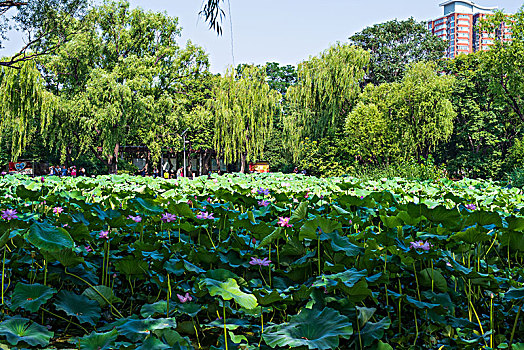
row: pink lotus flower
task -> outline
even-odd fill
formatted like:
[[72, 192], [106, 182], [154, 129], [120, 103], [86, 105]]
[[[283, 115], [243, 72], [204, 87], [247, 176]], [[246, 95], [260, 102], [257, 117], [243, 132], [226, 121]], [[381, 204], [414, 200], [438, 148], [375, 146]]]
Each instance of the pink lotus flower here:
[[203, 212], [201, 212], [195, 216], [197, 217], [195, 218], [200, 219], [214, 219], [213, 213]]
[[251, 257], [251, 261], [248, 263], [251, 265], [268, 266], [271, 262], [270, 260], [266, 258], [262, 259], [257, 258], [253, 257]]
[[18, 219], [17, 212], [16, 210], [12, 209], [7, 209], [3, 211], [1, 217], [5, 220], [9, 221], [13, 219]]
[[41, 182], [44, 183], [45, 182], [45, 178], [43, 177], [41, 177]]
[[431, 250], [430, 249], [430, 243], [426, 241], [427, 242], [421, 241], [417, 241], [415, 242], [411, 242], [410, 244], [410, 248], [413, 249], [417, 250], [420, 249], [427, 251]]
[[129, 215], [128, 216], [127, 218], [132, 220], [137, 223], [139, 223], [143, 220], [142, 219], [139, 215], [135, 216]]
[[87, 253], [88, 251], [88, 253], [93, 251], [93, 250], [90, 246], [86, 246], [84, 247], [86, 251]]
[[184, 296], [179, 294], [177, 294], [177, 296], [181, 303], [191, 302], [193, 298], [189, 295], [190, 294], [186, 292], [186, 294]]
[[288, 217], [279, 217], [278, 224], [279, 225], [282, 227], [292, 227], [292, 226], [289, 222], [290, 218]]
[[165, 222], [169, 223], [173, 221], [176, 221], [177, 217], [176, 215], [169, 213], [164, 213], [161, 218], [162, 221]]
[[473, 211], [477, 209], [476, 205], [474, 204], [466, 204], [465, 207], [467, 209]]
[[270, 203], [269, 201], [265, 200], [261, 200], [257, 202], [259, 206], [267, 207]]
[[109, 231], [100, 231], [99, 236], [99, 238], [108, 239], [109, 239]]
[[56, 214], [61, 214], [63, 212], [63, 208], [61, 207], [54, 207], [53, 209], [53, 213]]
[[270, 192], [269, 189], [259, 188], [257, 192], [258, 194], [266, 196], [267, 194], [268, 196]]

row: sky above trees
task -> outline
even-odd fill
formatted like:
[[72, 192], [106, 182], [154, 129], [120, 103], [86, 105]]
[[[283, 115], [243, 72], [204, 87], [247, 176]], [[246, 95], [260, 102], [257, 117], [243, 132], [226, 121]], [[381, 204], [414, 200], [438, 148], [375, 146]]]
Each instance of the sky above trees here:
[[[229, 65], [243, 63], [262, 64], [269, 61], [274, 61], [284, 64], [296, 64], [325, 49], [338, 41], [346, 42], [348, 37], [368, 26], [396, 18], [406, 19], [412, 16], [418, 21], [431, 19], [442, 15], [442, 8], [438, 7], [442, 0], [403, 0], [396, 2], [389, 0], [266, 0], [262, 1], [248, 0], [231, 0], [233, 32], [234, 63], [231, 48], [231, 38], [229, 16], [223, 23], [223, 36], [217, 36], [198, 15], [202, 4], [202, 0], [178, 0], [174, 1], [156, 0], [130, 0], [132, 5], [155, 11], [165, 11], [172, 16], [177, 16], [183, 29], [181, 43], [191, 40], [196, 44], [203, 46], [210, 56], [211, 72], [223, 73]], [[497, 6], [507, 12], [515, 12], [524, 2], [520, 0], [477, 0], [478, 5]], [[20, 46], [21, 42], [18, 35], [10, 35], [12, 41], [5, 43], [2, 56], [14, 53]]]

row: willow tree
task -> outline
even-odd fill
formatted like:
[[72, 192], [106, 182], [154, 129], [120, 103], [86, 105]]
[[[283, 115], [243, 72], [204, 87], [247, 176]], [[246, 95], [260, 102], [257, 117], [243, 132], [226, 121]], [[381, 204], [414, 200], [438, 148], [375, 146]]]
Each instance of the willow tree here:
[[139, 8], [132, 9], [128, 1], [105, 1], [101, 6], [91, 9], [83, 21], [85, 30], [63, 45], [53, 54], [41, 60], [49, 87], [60, 99], [59, 119], [49, 136], [55, 140], [55, 145], [64, 154], [76, 151], [80, 154], [89, 152], [107, 165], [109, 172], [115, 172], [122, 148], [127, 145], [143, 145], [148, 157], [155, 161], [160, 160], [163, 148], [180, 145], [179, 133], [183, 115], [199, 104], [203, 105], [206, 97], [198, 92], [207, 89], [201, 83], [208, 74], [208, 59], [203, 49], [189, 42], [184, 49], [177, 44], [181, 31], [177, 19], [166, 14], [147, 11]]
[[18, 69], [3, 67], [0, 73], [0, 107], [0, 138], [6, 138], [10, 139], [11, 149], [11, 158], [14, 160], [19, 157], [27, 145], [38, 132], [45, 131], [50, 122], [56, 106], [56, 101], [53, 95], [46, 90], [43, 80], [33, 61], [21, 62]]
[[242, 74], [238, 74], [234, 69], [228, 70], [223, 78], [219, 80], [214, 88], [214, 98], [210, 104], [215, 117], [215, 129], [214, 144], [218, 155], [223, 154], [226, 164], [241, 160], [241, 172], [245, 172], [246, 161], [255, 160], [263, 155], [264, 144], [271, 135], [273, 126], [273, 116], [281, 97], [279, 93], [271, 89], [266, 81], [265, 69], [252, 66], [243, 66]]
[[298, 83], [288, 89], [286, 96], [291, 106], [291, 111], [284, 120], [284, 131], [291, 150], [296, 160], [301, 150], [301, 143], [306, 137], [313, 140], [335, 135], [342, 127], [346, 116], [350, 111], [360, 91], [360, 84], [366, 73], [366, 68], [370, 59], [370, 54], [363, 49], [347, 44], [338, 43], [317, 56], [299, 64], [297, 69], [298, 77]]

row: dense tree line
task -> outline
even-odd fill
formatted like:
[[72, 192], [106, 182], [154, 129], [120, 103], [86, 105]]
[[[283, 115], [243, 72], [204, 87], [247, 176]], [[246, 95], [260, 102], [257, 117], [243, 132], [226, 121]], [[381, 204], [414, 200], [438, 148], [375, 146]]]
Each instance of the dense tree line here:
[[[207, 53], [189, 41], [185, 47], [179, 46], [180, 29], [177, 17], [131, 8], [126, 0], [107, 1], [93, 8], [78, 0], [49, 0], [19, 4], [17, 16], [4, 19], [4, 30], [10, 21], [36, 39], [14, 56], [3, 59], [1, 75], [0, 161], [22, 157], [59, 162], [82, 162], [101, 172], [115, 172], [127, 164], [122, 161], [122, 150], [129, 146], [143, 147], [148, 164], [156, 166], [166, 152], [177, 154], [183, 149], [181, 134], [186, 131], [189, 153], [200, 155], [207, 173], [211, 158], [238, 165], [243, 172], [249, 161], [268, 160], [274, 170], [289, 171], [296, 166], [321, 175], [357, 174], [361, 170], [435, 162], [452, 176], [470, 176], [502, 178], [515, 168], [524, 168], [524, 142], [522, 128], [524, 121], [524, 11], [512, 16], [514, 40], [510, 43], [496, 42], [492, 50], [446, 60], [442, 58], [446, 45], [413, 19], [387, 22], [367, 28], [294, 67], [271, 62], [264, 66], [240, 65], [222, 75], [211, 75]], [[220, 2], [205, 3], [202, 14], [216, 31], [220, 29]], [[508, 17], [498, 14], [482, 25], [489, 30]]]

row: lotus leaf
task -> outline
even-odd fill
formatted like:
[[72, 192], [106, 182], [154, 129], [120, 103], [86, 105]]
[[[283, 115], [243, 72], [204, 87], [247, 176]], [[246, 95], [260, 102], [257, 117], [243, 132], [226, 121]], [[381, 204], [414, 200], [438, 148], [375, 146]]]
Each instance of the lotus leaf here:
[[310, 349], [320, 349], [322, 350], [333, 349], [339, 346], [339, 338], [349, 338], [353, 333], [353, 329], [351, 324], [347, 318], [343, 316], [337, 311], [329, 308], [320, 310], [303, 309], [299, 314], [291, 317], [288, 323], [281, 324], [268, 327], [264, 332], [263, 337], [266, 343], [273, 348], [286, 346], [295, 347], [306, 346]]

